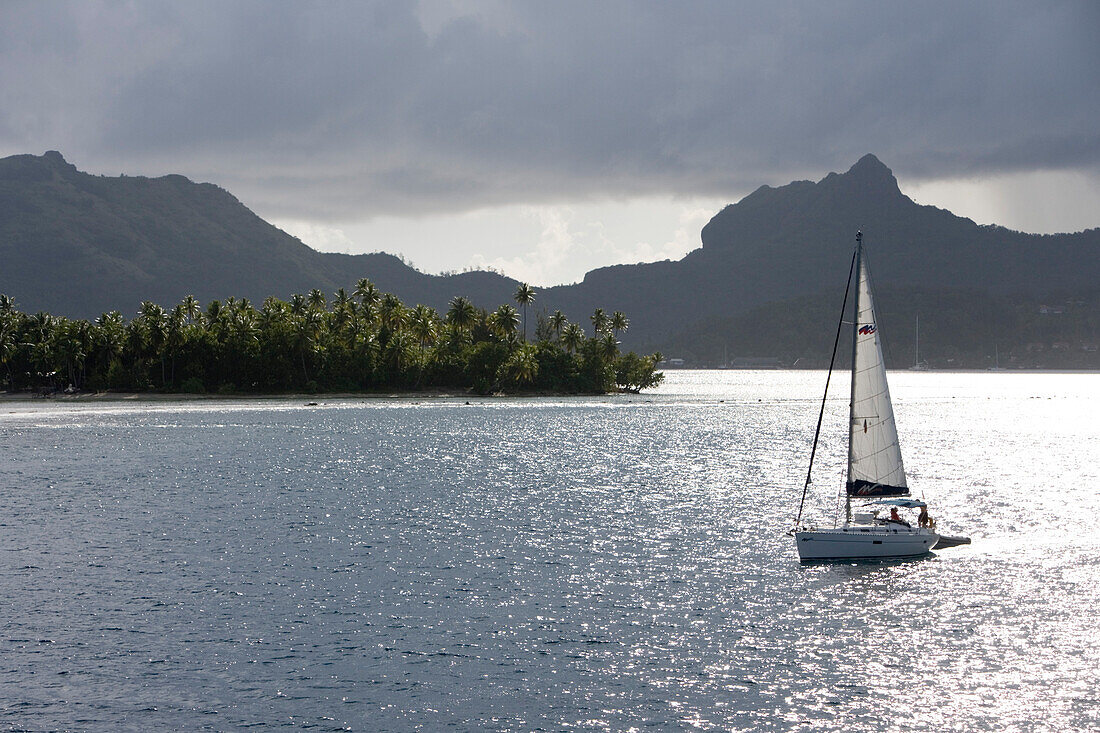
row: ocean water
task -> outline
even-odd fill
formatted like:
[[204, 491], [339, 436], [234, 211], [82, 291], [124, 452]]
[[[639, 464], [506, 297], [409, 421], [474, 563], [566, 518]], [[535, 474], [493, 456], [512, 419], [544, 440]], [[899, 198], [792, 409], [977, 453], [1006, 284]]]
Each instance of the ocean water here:
[[[2, 402], [0, 415], [0, 727], [10, 730], [664, 731], [1066, 731], [1100, 729], [1100, 421], [1100, 374], [891, 372], [891, 384], [909, 480], [945, 531], [970, 535], [975, 543], [907, 562], [801, 565], [787, 534], [797, 509], [824, 377], [822, 372], [673, 372], [661, 389], [638, 396], [517, 399], [323, 399], [314, 407], [302, 399], [136, 403]], [[819, 522], [831, 522], [844, 472], [846, 400], [843, 384], [830, 399], [808, 513]]]

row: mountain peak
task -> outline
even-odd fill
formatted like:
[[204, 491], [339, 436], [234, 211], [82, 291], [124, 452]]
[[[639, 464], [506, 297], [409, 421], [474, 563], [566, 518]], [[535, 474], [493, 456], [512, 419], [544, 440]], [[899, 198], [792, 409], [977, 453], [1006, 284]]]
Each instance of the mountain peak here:
[[865, 228], [885, 216], [895, 216], [915, 205], [902, 193], [891, 170], [872, 154], [865, 154], [845, 173], [832, 172], [817, 182], [797, 181], [778, 188], [763, 187], [736, 204], [726, 207], [705, 226], [702, 233], [703, 248], [754, 247], [765, 242], [796, 241], [810, 231], [819, 232], [839, 224], [841, 230]]
[[859, 159], [847, 172], [844, 176], [866, 183], [882, 183], [897, 189], [897, 182], [891, 170], [874, 155], [869, 153]]
[[868, 153], [863, 156], [849, 169], [848, 173], [867, 170], [876, 170], [890, 172], [888, 167], [884, 164], [872, 153]]
[[67, 162], [59, 152], [50, 149], [40, 156], [29, 154], [21, 154], [0, 158], [0, 181], [21, 181], [25, 183], [35, 182], [39, 183], [48, 181], [59, 175], [63, 178], [72, 173], [78, 172], [75, 166]]

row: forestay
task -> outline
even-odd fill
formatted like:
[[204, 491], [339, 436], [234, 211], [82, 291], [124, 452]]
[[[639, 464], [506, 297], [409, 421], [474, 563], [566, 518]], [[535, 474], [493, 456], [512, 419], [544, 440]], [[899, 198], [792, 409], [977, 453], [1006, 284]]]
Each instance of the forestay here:
[[867, 266], [860, 247], [859, 253], [857, 297], [855, 305], [856, 317], [854, 336], [849, 457], [847, 492], [848, 496], [900, 496], [909, 494], [905, 476], [875, 314]]

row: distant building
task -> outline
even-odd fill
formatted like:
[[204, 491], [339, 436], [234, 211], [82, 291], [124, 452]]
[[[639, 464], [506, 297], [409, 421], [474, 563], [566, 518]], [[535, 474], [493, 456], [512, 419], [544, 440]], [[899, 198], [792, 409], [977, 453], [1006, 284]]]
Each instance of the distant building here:
[[668, 358], [661, 361], [658, 365], [659, 368], [683, 368], [685, 365], [685, 360], [682, 358]]

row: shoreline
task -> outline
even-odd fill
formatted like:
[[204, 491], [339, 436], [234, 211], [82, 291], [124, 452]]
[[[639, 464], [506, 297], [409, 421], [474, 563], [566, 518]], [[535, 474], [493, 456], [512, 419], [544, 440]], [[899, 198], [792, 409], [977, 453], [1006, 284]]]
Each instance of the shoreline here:
[[[0, 391], [0, 403], [33, 403], [53, 401], [80, 403], [111, 402], [168, 402], [300, 400], [310, 403], [325, 400], [461, 399], [468, 400], [561, 397], [606, 397], [644, 394], [624, 390], [602, 393], [535, 391], [528, 392], [479, 394], [459, 389], [431, 389], [385, 392], [350, 392], [316, 393], [297, 392], [281, 393], [240, 393], [236, 394], [116, 391], [85, 391], [68, 394], [61, 392], [42, 396], [31, 391]], [[913, 371], [906, 369], [892, 371], [896, 373], [929, 374], [1046, 375], [1077, 375], [1100, 374], [1100, 370], [1086, 369], [955, 369]], [[825, 372], [826, 368], [731, 369], [674, 368], [666, 369], [665, 373], [704, 372]]]
[[0, 392], [0, 402], [46, 403], [52, 401], [67, 402], [161, 402], [302, 400], [311, 403], [327, 400], [361, 399], [365, 400], [422, 399], [473, 399], [484, 400], [506, 398], [609, 396], [628, 393], [624, 392], [592, 393], [525, 392], [519, 393], [495, 393], [482, 395], [460, 390], [427, 390], [421, 391], [321, 393], [199, 394], [189, 393], [119, 392], [109, 391], [97, 392], [59, 393], [47, 395], [39, 395], [32, 392]]

